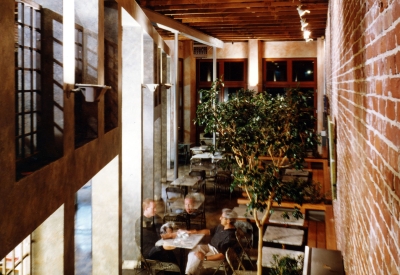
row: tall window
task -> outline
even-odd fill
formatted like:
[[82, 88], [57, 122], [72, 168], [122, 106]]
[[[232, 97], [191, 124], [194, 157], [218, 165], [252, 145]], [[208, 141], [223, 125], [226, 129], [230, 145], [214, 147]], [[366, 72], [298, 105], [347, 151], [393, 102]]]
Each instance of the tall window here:
[[110, 86], [111, 90], [106, 92], [104, 101], [105, 115], [104, 119], [105, 123], [105, 132], [115, 128], [118, 126], [118, 45], [108, 40], [105, 40], [105, 84]]
[[[219, 100], [224, 101], [228, 100], [230, 95], [238, 90], [242, 88], [247, 88], [247, 59], [217, 59], [217, 78], [222, 78], [224, 83], [224, 90], [220, 95]], [[202, 59], [197, 61], [197, 90], [206, 89], [210, 89], [213, 79], [212, 80], [213, 72], [213, 61], [209, 59]], [[198, 93], [197, 98], [200, 103], [203, 99]]]
[[40, 25], [41, 15], [40, 6], [33, 3], [29, 4], [19, 1], [16, 2], [15, 35], [15, 89], [16, 103], [15, 107], [16, 113], [16, 141], [16, 147], [17, 167], [35, 157], [38, 152], [38, 136], [40, 127], [42, 94], [41, 87], [41, 43], [40, 45], [41, 35]]
[[19, 244], [9, 253], [1, 261], [0, 270], [0, 274], [12, 274], [27, 275], [32, 274], [31, 269], [31, 235], [26, 238]]
[[[231, 96], [239, 90], [247, 88], [247, 59], [218, 59], [216, 68], [217, 72], [216, 73], [217, 78], [222, 78], [224, 84], [224, 88], [219, 95], [218, 101], [223, 102], [229, 100]], [[197, 92], [203, 89], [208, 90], [210, 89], [213, 81], [212, 77], [213, 75], [213, 61], [209, 59], [197, 59], [197, 72], [196, 74]], [[200, 135], [204, 130], [204, 126], [198, 125], [196, 123], [197, 131], [197, 142], [198, 144]], [[201, 93], [197, 93], [197, 104], [206, 100]]]
[[281, 95], [285, 94], [287, 88], [293, 88], [297, 87], [307, 95], [310, 112], [316, 117], [317, 98], [316, 94], [317, 90], [317, 76], [316, 74], [317, 62], [316, 58], [298, 58], [294, 59], [263, 59], [263, 89], [274, 95], [281, 94]]
[[37, 144], [38, 122], [40, 121], [41, 109], [40, 105], [41, 99], [40, 66], [40, 10], [36, 7], [20, 2], [17, 5], [17, 14], [16, 27], [18, 32], [16, 48], [16, 103], [16, 142], [17, 158], [26, 158], [35, 154], [37, 149]]

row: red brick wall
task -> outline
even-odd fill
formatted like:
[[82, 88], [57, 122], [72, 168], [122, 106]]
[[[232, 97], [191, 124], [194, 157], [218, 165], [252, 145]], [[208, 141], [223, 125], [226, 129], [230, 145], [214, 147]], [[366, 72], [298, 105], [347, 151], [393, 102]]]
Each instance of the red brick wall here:
[[337, 141], [337, 176], [338, 198], [334, 202], [334, 206], [338, 248], [344, 255], [346, 274], [368, 275], [373, 274], [400, 274], [400, 164], [400, 0], [394, 0], [331, 0], [330, 4], [326, 40], [326, 73], [327, 93], [330, 105], [330, 113], [336, 125]]

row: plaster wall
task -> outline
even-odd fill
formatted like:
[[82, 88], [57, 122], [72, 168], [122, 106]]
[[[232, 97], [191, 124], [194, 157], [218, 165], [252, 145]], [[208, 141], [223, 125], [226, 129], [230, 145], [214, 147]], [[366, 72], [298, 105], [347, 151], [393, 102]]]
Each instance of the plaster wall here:
[[64, 206], [62, 205], [32, 233], [32, 275], [47, 274], [64, 274]]
[[117, 156], [92, 178], [92, 274], [119, 274], [119, 241], [120, 237], [119, 230], [119, 193], [120, 193], [118, 181], [119, 181], [119, 156]]
[[317, 42], [315, 41], [306, 42], [302, 41], [293, 41], [281, 42], [275, 41], [277, 42], [263, 42], [262, 58], [291, 58], [312, 57], [317, 57]]

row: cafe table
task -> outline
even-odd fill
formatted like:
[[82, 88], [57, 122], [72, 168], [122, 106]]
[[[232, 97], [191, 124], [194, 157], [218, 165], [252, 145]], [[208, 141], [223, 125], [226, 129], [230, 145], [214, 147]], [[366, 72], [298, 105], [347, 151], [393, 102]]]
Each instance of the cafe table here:
[[289, 257], [298, 259], [299, 255], [304, 257], [304, 252], [277, 248], [271, 247], [262, 247], [262, 266], [265, 267], [271, 268], [274, 266], [274, 262], [273, 255], [277, 255], [279, 257], [289, 256]]
[[183, 238], [167, 239], [163, 240], [163, 239], [158, 240], [155, 245], [158, 246], [168, 247], [172, 249], [173, 248], [177, 248], [192, 249], [198, 245], [205, 235], [206, 234], [187, 234], [187, 237]]
[[218, 161], [223, 159], [224, 157], [224, 155], [219, 152], [217, 152], [214, 154], [213, 154], [209, 152], [206, 152], [198, 154], [192, 156], [191, 159], [192, 161], [198, 159], [202, 160], [205, 159], [211, 159], [212, 162], [218, 162]]
[[292, 182], [296, 179], [300, 180], [298, 181], [306, 182], [310, 179], [309, 178], [304, 176], [296, 176], [284, 175], [282, 178], [282, 182], [284, 183], [288, 183]]
[[195, 176], [185, 175], [183, 176], [181, 176], [171, 182], [170, 185], [179, 186], [192, 187], [198, 183], [198, 182], [201, 178], [199, 176]]
[[[249, 220], [254, 221], [254, 216], [249, 213], [251, 212], [247, 212], [247, 206], [243, 205], [241, 205], [237, 207], [232, 208], [234, 209], [232, 210], [236, 212], [238, 216], [237, 219], [240, 220]], [[260, 219], [262, 218], [265, 212], [258, 211], [257, 213], [257, 217]]]
[[184, 264], [186, 263], [185, 254], [185, 249], [191, 250], [192, 249], [198, 245], [205, 235], [206, 234], [185, 234], [185, 237], [178, 237], [174, 239], [167, 239], [163, 240], [163, 239], [158, 240], [155, 244], [157, 246], [162, 246], [167, 250], [171, 250], [176, 248], [180, 248], [180, 252], [181, 258], [180, 263], [181, 272], [185, 268]]
[[304, 230], [284, 227], [271, 226], [267, 226], [267, 228], [263, 236], [263, 241], [268, 242], [272, 242], [282, 244], [282, 248], [285, 249], [285, 245], [289, 245], [300, 246], [303, 244], [304, 234]]
[[[280, 210], [273, 210], [273, 212], [270, 216], [269, 219], [269, 223], [273, 223], [290, 225], [299, 226], [304, 226], [304, 218], [300, 218], [298, 219], [294, 218], [292, 214], [294, 212], [289, 210], [288, 211]], [[286, 211], [287, 212], [289, 216], [289, 219], [283, 217], [283, 215]]]
[[197, 146], [190, 148], [190, 150], [195, 151], [207, 151], [209, 150], [209, 146], [205, 146], [201, 145], [203, 146]]
[[308, 177], [310, 173], [309, 171], [303, 170], [289, 169], [285, 169], [284, 175], [292, 176], [303, 177]]

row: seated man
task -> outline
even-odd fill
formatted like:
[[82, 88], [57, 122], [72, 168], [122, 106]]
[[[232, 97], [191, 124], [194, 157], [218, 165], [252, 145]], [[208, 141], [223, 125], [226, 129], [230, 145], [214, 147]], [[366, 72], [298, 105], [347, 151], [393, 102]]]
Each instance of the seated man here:
[[[135, 227], [135, 237], [137, 245], [140, 247], [140, 227], [142, 227], [142, 254], [146, 259], [150, 259], [176, 263], [177, 261], [175, 256], [173, 252], [166, 250], [161, 246], [155, 246], [155, 243], [161, 238], [160, 233], [160, 229], [162, 222], [161, 217], [156, 214], [156, 202], [151, 199], [145, 199], [143, 202], [143, 211], [142, 222], [140, 217], [136, 222]], [[163, 238], [175, 238], [174, 234], [168, 235], [163, 234]]]
[[185, 213], [190, 214], [194, 214], [196, 211], [195, 206], [196, 200], [194, 196], [190, 194], [189, 194], [185, 197], [184, 201], [185, 211]]
[[199, 233], [208, 235], [212, 234], [212, 237], [209, 245], [198, 245], [189, 253], [188, 258], [185, 274], [201, 274], [201, 263], [204, 261], [220, 261], [224, 259], [226, 250], [230, 247], [236, 245], [236, 240], [235, 233], [236, 229], [234, 225], [233, 225], [236, 220], [237, 216], [236, 212], [230, 209], [226, 208], [222, 210], [222, 214], [220, 218], [221, 224], [216, 227], [212, 233], [209, 229], [197, 230], [192, 230], [188, 233]]
[[186, 225], [188, 229], [191, 228], [191, 219], [193, 219], [203, 214], [200, 210], [196, 208], [196, 202], [198, 206], [205, 202], [200, 201], [197, 201], [196, 197], [193, 195], [189, 193], [185, 198], [184, 201], [184, 210], [183, 214], [182, 214], [186, 222]]

